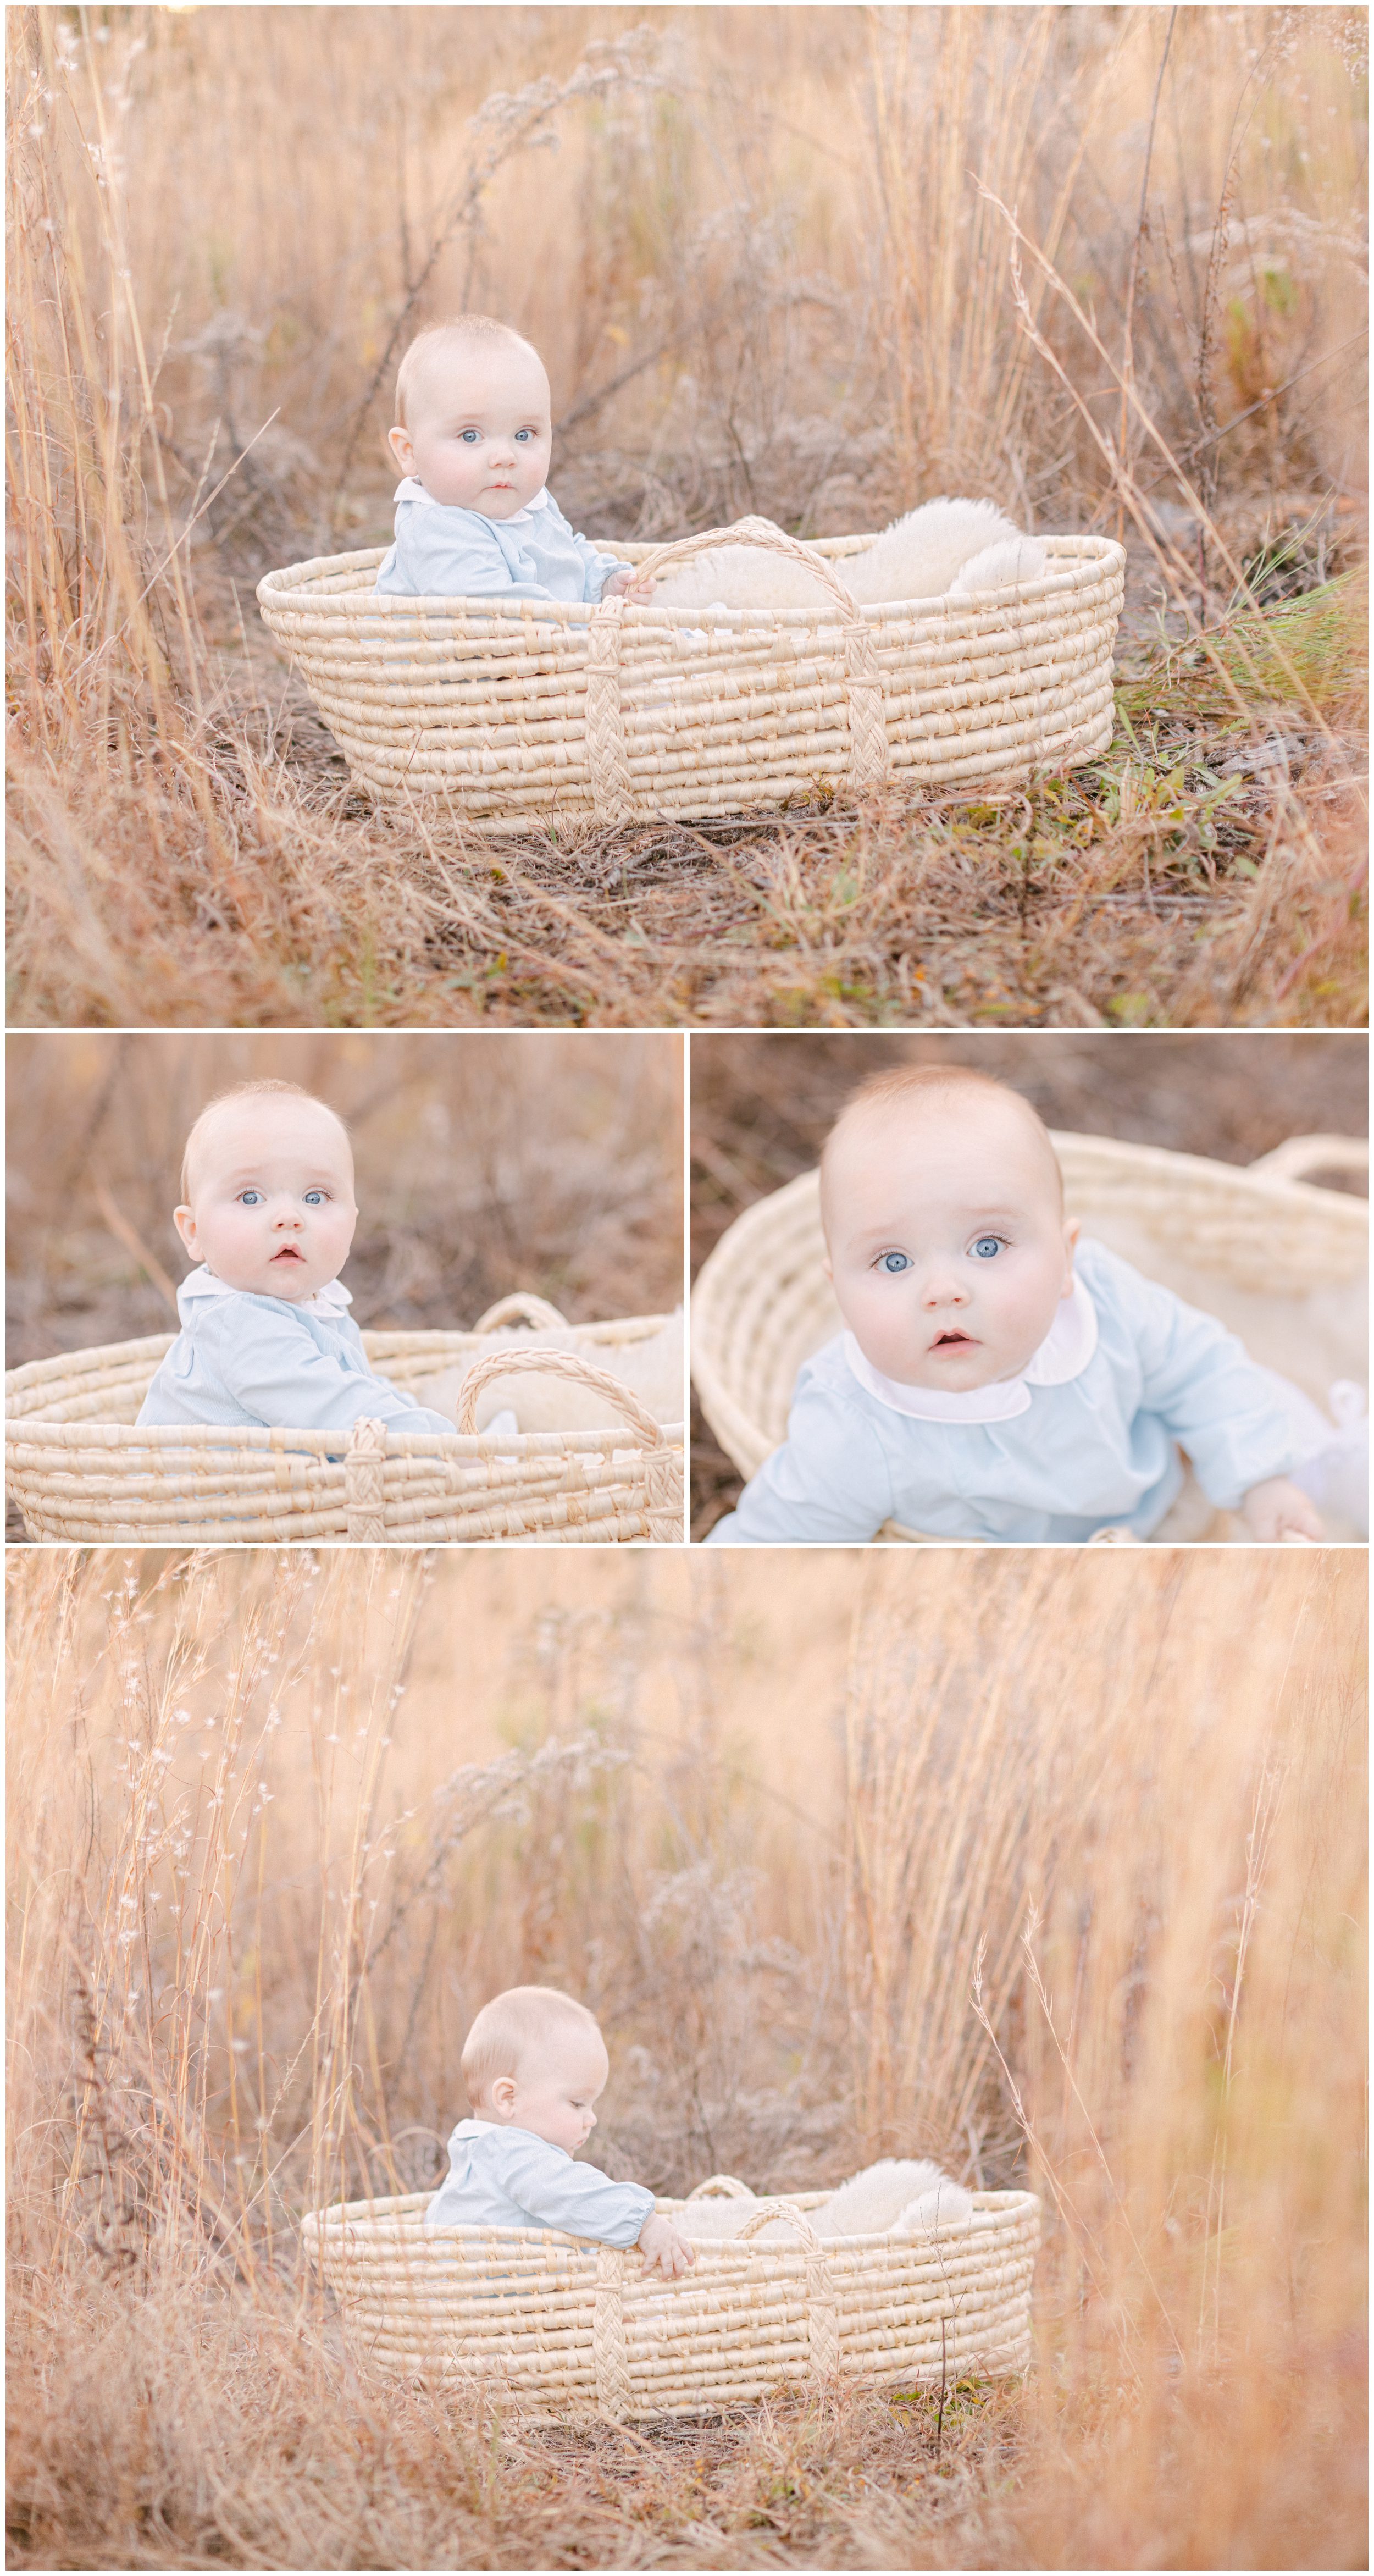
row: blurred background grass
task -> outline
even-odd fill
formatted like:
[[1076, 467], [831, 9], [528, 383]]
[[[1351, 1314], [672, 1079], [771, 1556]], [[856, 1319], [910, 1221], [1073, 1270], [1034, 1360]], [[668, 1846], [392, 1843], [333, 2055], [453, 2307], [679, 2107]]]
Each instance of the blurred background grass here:
[[[393, 337], [465, 304], [505, 314], [542, 349], [553, 380], [560, 491], [603, 527], [652, 538], [759, 509], [811, 533], [846, 532], [952, 487], [978, 488], [1042, 525], [1089, 521], [1104, 478], [1101, 455], [1019, 333], [1006, 290], [1006, 234], [972, 174], [1005, 198], [1109, 333], [1133, 294], [1136, 384], [1179, 451], [1221, 426], [1200, 464], [1214, 490], [1364, 492], [1362, 11], [1078, 9], [310, 9], [122, 9], [88, 21], [31, 13], [56, 88], [35, 141], [74, 188], [82, 255], [98, 260], [100, 210], [61, 104], [86, 76], [104, 86], [108, 186], [121, 192], [122, 245], [152, 344], [173, 464], [206, 491], [271, 415], [274, 425], [197, 527], [197, 551], [268, 562], [347, 530], [356, 542], [388, 541]], [[1035, 279], [1032, 303], [1089, 394], [1091, 358]]]
[[[689, 1202], [692, 1276], [742, 1209], [816, 1164], [826, 1135], [844, 1100], [867, 1074], [897, 1063], [959, 1062], [993, 1074], [1021, 1091], [1051, 1127], [1102, 1134], [1244, 1165], [1295, 1135], [1322, 1132], [1363, 1137], [1368, 1131], [1368, 1054], [1366, 1040], [1353, 1034], [1119, 1032], [1112, 1035], [1008, 1031], [994, 1035], [806, 1034], [696, 1035], [691, 1042]], [[699, 1539], [738, 1498], [743, 1480], [710, 1431], [693, 1396], [692, 1529]], [[1357, 1186], [1346, 1173], [1321, 1176], [1337, 1187]]]
[[291, 1080], [317, 1092], [350, 1123], [361, 1217], [344, 1277], [362, 1327], [469, 1327], [496, 1298], [519, 1286], [550, 1299], [571, 1321], [671, 1310], [682, 1298], [682, 1040], [666, 1036], [494, 1032], [488, 1035], [12, 1035], [8, 1041], [8, 1363], [177, 1327], [170, 1290], [189, 1267], [172, 1224], [184, 1137], [203, 1103], [236, 1081], [264, 1077]]

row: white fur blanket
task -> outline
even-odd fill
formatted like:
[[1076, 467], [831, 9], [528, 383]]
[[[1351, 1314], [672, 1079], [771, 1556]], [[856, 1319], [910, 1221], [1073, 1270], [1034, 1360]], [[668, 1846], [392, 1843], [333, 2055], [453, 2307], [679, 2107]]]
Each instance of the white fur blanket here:
[[[1045, 543], [1022, 532], [989, 501], [943, 499], [926, 503], [895, 522], [863, 552], [836, 560], [832, 569], [861, 604], [895, 603], [991, 589], [1040, 579], [1047, 563]], [[746, 545], [723, 545], [664, 575], [655, 587], [655, 604], [684, 609], [735, 608], [801, 609], [834, 607], [833, 592], [800, 561]]]
[[[632, 1341], [588, 1346], [573, 1327], [539, 1329], [509, 1328], [483, 1338], [483, 1351], [430, 1377], [407, 1382], [414, 1402], [445, 1414], [456, 1423], [464, 1380], [477, 1357], [504, 1347], [521, 1354], [541, 1351], [575, 1352], [625, 1385], [661, 1424], [678, 1424], [686, 1418], [684, 1314], [679, 1308], [655, 1335]], [[613, 1426], [617, 1417], [604, 1396], [562, 1378], [524, 1371], [490, 1381], [476, 1401], [478, 1431], [492, 1426], [521, 1432], [574, 1432]]]
[[[971, 2195], [928, 2160], [884, 2159], [866, 2168], [839, 2187], [823, 2204], [807, 2213], [811, 2225], [822, 2241], [871, 2234], [889, 2234], [900, 2237], [931, 2236], [977, 2225], [986, 2216], [975, 2208]], [[760, 2202], [753, 2197], [693, 2200], [682, 2206], [676, 2222], [693, 2238], [715, 2242], [736, 2236]], [[799, 2242], [795, 2233], [785, 2220], [775, 2220], [759, 2231], [757, 2242]]]

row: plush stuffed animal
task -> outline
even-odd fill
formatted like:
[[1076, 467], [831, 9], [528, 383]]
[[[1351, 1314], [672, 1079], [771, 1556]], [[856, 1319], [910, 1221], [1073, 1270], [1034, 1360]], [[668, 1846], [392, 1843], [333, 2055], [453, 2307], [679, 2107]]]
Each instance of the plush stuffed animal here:
[[[832, 568], [861, 604], [893, 603], [992, 589], [1041, 579], [1048, 561], [1044, 542], [1024, 534], [989, 501], [942, 499], [925, 503], [894, 523], [861, 553], [837, 559]], [[712, 608], [834, 608], [833, 593], [802, 562], [747, 545], [722, 545], [664, 575], [655, 585], [654, 606], [700, 610]]]

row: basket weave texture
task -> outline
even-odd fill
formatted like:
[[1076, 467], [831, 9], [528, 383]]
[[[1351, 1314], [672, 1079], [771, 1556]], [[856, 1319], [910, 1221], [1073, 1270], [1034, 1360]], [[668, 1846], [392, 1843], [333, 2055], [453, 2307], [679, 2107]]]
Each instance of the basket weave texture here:
[[[1006, 2376], [1026, 2369], [1031, 2356], [1030, 2301], [1041, 2205], [1033, 2194], [1009, 2192], [972, 2195], [986, 2222], [913, 2240], [869, 2235], [821, 2242], [805, 2214], [828, 2196], [814, 2192], [762, 2200], [736, 2238], [697, 2244], [695, 2269], [672, 2283], [643, 2275], [641, 2255], [547, 2231], [477, 2227], [422, 2230], [430, 2193], [343, 2205], [307, 2215], [301, 2231], [308, 2260], [334, 2293], [353, 2347], [383, 2368], [433, 2380], [468, 2381], [530, 2413], [560, 2420], [594, 2413], [616, 2420], [673, 2416], [739, 2405], [784, 2385], [938, 2386], [962, 2376]], [[797, 2242], [754, 2243], [756, 2232], [779, 2217], [788, 2221]], [[658, 2209], [679, 2218], [686, 2204], [660, 2200]]]
[[[563, 1318], [543, 1300], [519, 1296], [500, 1301], [470, 1333], [426, 1331], [364, 1333], [367, 1357], [394, 1385], [419, 1387], [436, 1373], [479, 1354], [463, 1385], [463, 1431], [448, 1435], [397, 1434], [375, 1419], [361, 1420], [349, 1432], [214, 1426], [136, 1427], [136, 1417], [156, 1368], [175, 1337], [169, 1334], [81, 1351], [20, 1367], [7, 1375], [6, 1483], [31, 1535], [39, 1539], [115, 1544], [496, 1541], [682, 1543], [685, 1429], [661, 1426], [596, 1359], [662, 1329], [666, 1317], [634, 1318], [579, 1326], [575, 1353], [528, 1350], [493, 1333], [516, 1317], [535, 1325], [563, 1325]], [[572, 1433], [476, 1433], [471, 1427], [476, 1395], [493, 1379], [530, 1371], [573, 1378], [606, 1398], [610, 1428]]]
[[511, 831], [559, 818], [609, 822], [706, 817], [898, 787], [911, 792], [1066, 768], [1101, 754], [1112, 740], [1112, 651], [1124, 586], [1124, 549], [1090, 535], [1046, 538], [1050, 569], [1036, 582], [975, 595], [861, 609], [842, 581], [843, 559], [873, 542], [867, 535], [823, 540], [804, 548], [766, 520], [752, 518], [664, 547], [617, 545], [616, 552], [654, 575], [724, 541], [803, 558], [833, 584], [832, 609], [698, 612], [629, 604], [619, 595], [590, 608], [558, 602], [421, 600], [375, 593], [382, 548], [312, 560], [267, 574], [257, 591], [264, 622], [298, 669], [357, 780], [381, 801], [442, 798], [457, 816]]
[[[1368, 1208], [1360, 1199], [1297, 1178], [1301, 1170], [1332, 1164], [1367, 1168], [1367, 1149], [1344, 1138], [1297, 1139], [1248, 1168], [1095, 1136], [1059, 1132], [1052, 1139], [1064, 1178], [1067, 1212], [1109, 1240], [1123, 1222], [1131, 1238], [1130, 1257], [1160, 1276], [1182, 1255], [1195, 1303], [1210, 1279], [1223, 1306], [1227, 1288], [1302, 1302], [1316, 1290], [1360, 1279], [1368, 1262]], [[783, 1439], [798, 1370], [804, 1360], [834, 1336], [842, 1322], [824, 1271], [818, 1173], [811, 1171], [752, 1205], [728, 1228], [702, 1267], [692, 1295], [690, 1340], [693, 1376], [710, 1429], [744, 1476], [752, 1477]], [[881, 1535], [895, 1539], [919, 1535], [890, 1523]]]

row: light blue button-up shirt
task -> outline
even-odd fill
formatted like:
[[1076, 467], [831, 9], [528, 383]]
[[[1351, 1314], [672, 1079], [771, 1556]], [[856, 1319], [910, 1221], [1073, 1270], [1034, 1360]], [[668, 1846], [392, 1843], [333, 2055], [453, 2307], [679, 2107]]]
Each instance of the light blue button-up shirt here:
[[449, 2141], [450, 2171], [432, 2201], [423, 2221], [426, 2230], [458, 2225], [550, 2229], [623, 2247], [634, 2246], [655, 2205], [653, 2193], [641, 2186], [613, 2182], [594, 2167], [576, 2162], [565, 2150], [519, 2128], [469, 2118], [459, 2122]]
[[1096, 1242], [1077, 1247], [1078, 1300], [1094, 1329], [1084, 1335], [1082, 1366], [1039, 1383], [1033, 1362], [1002, 1419], [917, 1419], [880, 1393], [874, 1375], [842, 1334], [809, 1359], [799, 1372], [785, 1440], [748, 1484], [735, 1511], [712, 1528], [707, 1544], [846, 1543], [871, 1539], [889, 1518], [932, 1537], [988, 1542], [1086, 1542], [1101, 1528], [1120, 1524], [1147, 1538], [1172, 1504], [1183, 1482], [1182, 1445], [1206, 1494], [1218, 1508], [1236, 1509], [1254, 1484], [1289, 1472], [1335, 1436], [1300, 1390], [1253, 1362], [1236, 1336]]
[[393, 544], [378, 569], [376, 587], [379, 593], [441, 599], [487, 597], [599, 603], [606, 579], [627, 566], [574, 531], [547, 490], [505, 521], [492, 520], [473, 510], [436, 503], [415, 477], [408, 477], [397, 489]]
[[372, 1372], [357, 1326], [346, 1311], [350, 1293], [336, 1281], [307, 1305], [228, 1288], [203, 1265], [187, 1277], [177, 1293], [182, 1330], [156, 1370], [138, 1417], [138, 1427], [196, 1424], [346, 1430], [363, 1417], [380, 1419], [397, 1432], [453, 1434], [454, 1424], [439, 1413], [411, 1404], [400, 1390]]

